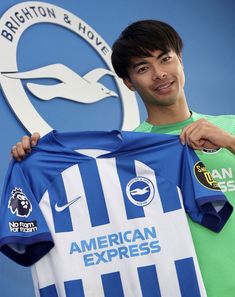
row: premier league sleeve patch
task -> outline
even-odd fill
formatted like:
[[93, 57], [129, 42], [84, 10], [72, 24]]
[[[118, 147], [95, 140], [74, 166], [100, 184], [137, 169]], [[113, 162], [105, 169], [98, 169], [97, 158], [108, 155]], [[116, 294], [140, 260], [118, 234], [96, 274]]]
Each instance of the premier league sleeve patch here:
[[32, 205], [26, 196], [23, 192], [22, 189], [18, 188], [15, 187], [11, 192], [11, 196], [8, 203], [8, 207], [11, 211], [12, 214], [14, 214], [19, 217], [23, 217], [27, 218], [30, 214], [32, 210]]
[[[26, 218], [29, 216], [32, 211], [32, 205], [31, 203], [24, 193], [21, 188], [19, 188], [15, 187], [11, 192], [11, 196], [8, 202], [8, 208], [10, 209], [11, 213], [18, 217]], [[9, 228], [10, 232], [16, 233], [20, 232], [25, 233], [29, 233], [37, 231], [37, 222], [35, 221], [22, 221], [17, 220], [13, 221], [9, 221]]]

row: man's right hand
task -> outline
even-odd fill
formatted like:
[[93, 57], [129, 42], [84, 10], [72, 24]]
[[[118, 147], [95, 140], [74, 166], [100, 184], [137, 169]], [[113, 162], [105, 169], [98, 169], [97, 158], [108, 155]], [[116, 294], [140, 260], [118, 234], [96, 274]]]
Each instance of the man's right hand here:
[[11, 155], [18, 161], [22, 161], [27, 155], [31, 153], [31, 150], [32, 146], [35, 146], [40, 138], [40, 135], [37, 131], [30, 136], [28, 136], [26, 135], [22, 137], [21, 141], [16, 143], [16, 145], [13, 145], [11, 152]]
[[235, 155], [235, 136], [229, 133], [217, 126], [211, 123], [207, 119], [202, 118], [185, 127], [182, 131], [180, 137], [182, 144], [186, 143], [194, 149], [199, 150], [207, 148], [208, 149], [212, 149], [225, 148], [229, 150]]

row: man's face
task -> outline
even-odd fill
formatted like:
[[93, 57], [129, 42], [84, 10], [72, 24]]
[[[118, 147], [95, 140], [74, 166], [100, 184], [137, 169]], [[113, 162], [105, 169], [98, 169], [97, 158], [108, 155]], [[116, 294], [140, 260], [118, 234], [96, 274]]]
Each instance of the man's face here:
[[183, 90], [185, 79], [181, 57], [177, 56], [175, 52], [171, 51], [164, 53], [159, 50], [151, 52], [151, 57], [136, 57], [132, 59], [131, 64], [128, 70], [129, 78], [123, 80], [129, 89], [137, 91], [142, 98], [147, 107], [156, 106], [169, 106], [184, 98], [184, 90]]

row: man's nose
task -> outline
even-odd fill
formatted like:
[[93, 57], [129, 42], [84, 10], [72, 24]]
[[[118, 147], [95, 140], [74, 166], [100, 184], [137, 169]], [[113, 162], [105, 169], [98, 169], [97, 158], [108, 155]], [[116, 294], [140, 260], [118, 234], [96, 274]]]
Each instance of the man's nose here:
[[153, 77], [152, 75], [153, 80], [156, 80], [165, 78], [167, 76], [167, 72], [164, 70], [158, 67], [154, 67], [153, 72]]

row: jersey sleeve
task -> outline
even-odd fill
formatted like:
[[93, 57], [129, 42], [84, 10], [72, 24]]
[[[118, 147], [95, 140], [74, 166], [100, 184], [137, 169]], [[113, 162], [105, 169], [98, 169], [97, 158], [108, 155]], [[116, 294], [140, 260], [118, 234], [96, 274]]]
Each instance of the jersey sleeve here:
[[19, 264], [26, 266], [30, 266], [46, 254], [54, 245], [51, 234], [48, 228], [47, 224], [39, 207], [39, 203], [33, 192], [30, 182], [25, 175], [19, 163], [12, 161], [9, 167], [6, 175], [5, 182], [0, 203], [0, 215], [1, 219], [0, 228], [0, 250], [7, 256]]
[[182, 170], [181, 181], [181, 189], [183, 196], [184, 205], [186, 211], [193, 220], [210, 229], [218, 233], [222, 229], [229, 218], [233, 210], [232, 206], [229, 202], [226, 197], [221, 191], [218, 185], [204, 165], [193, 150], [186, 146], [185, 145]]

